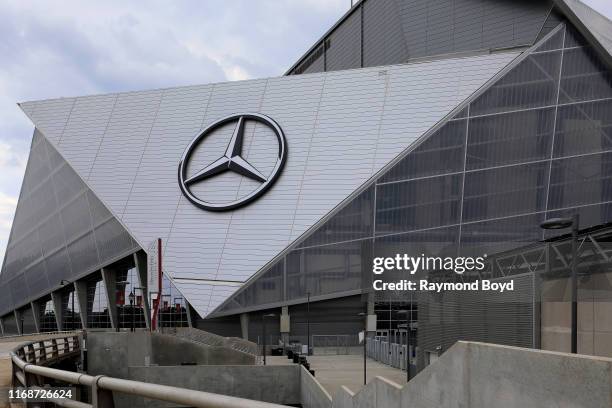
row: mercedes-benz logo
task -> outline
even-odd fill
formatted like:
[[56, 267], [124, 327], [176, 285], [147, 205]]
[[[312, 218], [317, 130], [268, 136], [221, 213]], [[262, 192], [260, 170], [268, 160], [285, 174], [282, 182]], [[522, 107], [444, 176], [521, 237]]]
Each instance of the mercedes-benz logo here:
[[[185, 151], [179, 164], [178, 175], [181, 191], [191, 203], [203, 209], [214, 211], [221, 211], [234, 209], [250, 203], [262, 195], [278, 178], [285, 163], [287, 155], [287, 148], [285, 138], [282, 130], [276, 122], [267, 116], [257, 113], [234, 114], [218, 120], [199, 133], [189, 145]], [[274, 133], [278, 142], [278, 153], [274, 167], [268, 176], [263, 174], [242, 156], [245, 124], [248, 121], [256, 121], [270, 128]], [[259, 182], [260, 186], [248, 194], [233, 201], [222, 203], [214, 203], [198, 197], [191, 191], [191, 187], [202, 181], [228, 171], [231, 171]], [[232, 122], [236, 122], [234, 130], [224, 154], [214, 161], [192, 175], [187, 176], [187, 168], [193, 153], [204, 139], [210, 134], [221, 127]]]

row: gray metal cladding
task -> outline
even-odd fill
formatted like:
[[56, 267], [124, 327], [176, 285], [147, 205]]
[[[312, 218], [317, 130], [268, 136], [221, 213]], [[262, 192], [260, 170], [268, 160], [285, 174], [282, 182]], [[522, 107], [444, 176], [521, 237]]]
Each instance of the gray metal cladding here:
[[363, 6], [364, 19], [363, 20], [363, 60], [364, 66], [369, 66], [393, 64], [404, 62], [408, 59], [408, 48], [405, 40], [399, 12], [400, 10], [399, 3], [394, 0], [379, 0], [374, 2], [365, 2]]
[[612, 22], [608, 19], [580, 1], [574, 0], [563, 0], [563, 4], [569, 8], [569, 9], [594, 37], [609, 54], [612, 54]]
[[[1, 275], [3, 300], [0, 304], [0, 315], [15, 307], [20, 307], [58, 287], [62, 279], [73, 280], [137, 249], [136, 244], [125, 230], [104, 207], [42, 133], [37, 129], [34, 134], [32, 146], [21, 193]], [[58, 140], [64, 129], [57, 124], [49, 109], [43, 109], [50, 121], [51, 134]], [[65, 123], [64, 107], [74, 103], [53, 104]]]
[[510, 279], [514, 280], [514, 291], [504, 293], [479, 291], [469, 292], [449, 291], [438, 294], [420, 293], [418, 301], [419, 309], [418, 317], [419, 323], [418, 339], [419, 349], [419, 366], [423, 368], [424, 352], [432, 352], [437, 354], [447, 349], [459, 339], [466, 341], [476, 341], [530, 348], [534, 347], [533, 325], [534, 283], [532, 273], [508, 278], [499, 279], [500, 282], [506, 282]]
[[329, 47], [326, 51], [326, 57], [327, 61], [326, 65], [328, 71], [356, 68], [361, 66], [361, 16], [360, 12], [356, 12], [347, 18], [344, 23], [331, 34], [329, 40]]
[[405, 62], [411, 59], [460, 52], [533, 45], [552, 7], [552, 0], [435, 0], [364, 0], [322, 40], [329, 42], [323, 56], [317, 57], [316, 61], [326, 58], [327, 64], [313, 63], [314, 57], [322, 54], [322, 42], [300, 60], [298, 64], [289, 74], [362, 67], [385, 65]]
[[[91, 190], [86, 197], [98, 227], [93, 235], [85, 235], [83, 240], [105, 240], [95, 248], [101, 260], [130, 241], [118, 224], [124, 225], [142, 248], [147, 249], [156, 238], [161, 237], [164, 245], [164, 270], [202, 316], [207, 315], [248, 279], [431, 127], [516, 57], [517, 53], [499, 53], [394, 66], [176, 88], [145, 92], [79, 98], [58, 105], [55, 101], [42, 101], [22, 104], [38, 128], [53, 141], [67, 161], [85, 165], [82, 154], [92, 158], [88, 168], [80, 167]], [[177, 180], [178, 163], [186, 147], [202, 128], [223, 117], [242, 112], [260, 112], [273, 118], [284, 130], [288, 145], [288, 161], [278, 181], [263, 197], [248, 206], [229, 212], [208, 212], [195, 207], [181, 194]], [[276, 149], [263, 125], [246, 127], [243, 154], [263, 168]], [[251, 182], [230, 174], [201, 192], [226, 197], [248, 191]], [[209, 164], [225, 147], [232, 128], [223, 128], [205, 140], [206, 146], [195, 160], [203, 165]], [[54, 106], [75, 106], [69, 118], [62, 117], [66, 129], [54, 125], [58, 121], [49, 114], [40, 122], [37, 115], [48, 103]], [[71, 261], [84, 268], [92, 264], [91, 259], [77, 256], [84, 249], [83, 242], [67, 246]], [[83, 135], [90, 143], [74, 142], [80, 124], [89, 128]], [[74, 231], [82, 230], [83, 226], [76, 220], [67, 227]], [[83, 202], [73, 203], [76, 212], [81, 212]], [[95, 99], [104, 105], [102, 110], [95, 109]], [[113, 213], [105, 214], [104, 205]]]

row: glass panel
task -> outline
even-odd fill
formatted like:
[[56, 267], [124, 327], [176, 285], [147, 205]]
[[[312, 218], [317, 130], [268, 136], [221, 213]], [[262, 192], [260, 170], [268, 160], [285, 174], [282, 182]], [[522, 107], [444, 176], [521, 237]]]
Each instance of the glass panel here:
[[427, 176], [458, 172], [463, 170], [463, 164], [466, 124], [466, 120], [450, 121], [421, 143], [415, 150], [410, 153], [378, 180], [380, 183], [400, 180], [404, 180]]
[[374, 187], [371, 187], [366, 190], [356, 197], [334, 216], [320, 227], [298, 246], [305, 247], [352, 240], [373, 236], [373, 227]]
[[291, 251], [287, 257], [287, 295], [288, 299], [306, 298], [308, 291], [313, 296], [361, 289], [362, 273], [371, 274], [371, 239], [345, 243]]
[[[577, 213], [579, 214], [579, 219], [580, 229], [585, 229], [590, 227], [599, 226], [606, 224], [612, 221], [612, 203], [605, 203], [601, 204], [591, 205], [576, 208], [572, 208], [564, 210], [556, 210], [547, 212], [547, 218], [566, 217], [570, 217]], [[561, 235], [560, 231], [550, 230], [546, 232], [545, 238]], [[562, 230], [567, 234], [568, 230]]]
[[404, 232], [412, 230], [429, 228], [437, 226], [455, 224], [459, 222], [462, 175], [450, 175], [386, 184], [377, 186], [376, 201], [376, 235], [398, 232]]
[[507, 218], [505, 219], [466, 224], [462, 225], [461, 236], [461, 256], [480, 256], [496, 254], [533, 243], [542, 239], [542, 230], [539, 226], [544, 219], [543, 213]]
[[557, 122], [555, 138], [554, 156], [559, 157], [589, 153], [612, 149], [612, 101], [599, 101], [565, 106], [559, 107], [557, 118]]
[[[65, 292], [62, 297], [63, 307], [64, 312], [63, 315], [63, 320], [64, 330], [73, 330], [80, 329], [81, 327], [80, 309], [78, 299], [75, 295], [74, 289], [72, 289], [68, 292]], [[69, 287], [73, 287], [72, 283]]]
[[[459, 227], [446, 227], [423, 231], [392, 235], [388, 236], [375, 238], [374, 249], [374, 257], [394, 257], [398, 254], [405, 254], [411, 257], [419, 257], [423, 255], [429, 257], [437, 257], [456, 256], [458, 243], [459, 231]], [[373, 279], [379, 279], [385, 282], [394, 282], [403, 279], [425, 279], [432, 276], [439, 277], [446, 272], [433, 269], [416, 271], [414, 276], [404, 270], [392, 270], [388, 269], [382, 274], [378, 275]], [[377, 292], [377, 298], [382, 299], [392, 297], [406, 298], [407, 293], [401, 293], [395, 294], [391, 291]], [[373, 276], [371, 266], [369, 276]]]
[[388, 257], [406, 253], [412, 256], [419, 256], [424, 253], [430, 256], [454, 256], [457, 251], [458, 236], [459, 228], [455, 226], [451, 227], [438, 228], [425, 231], [413, 232], [401, 234], [396, 234], [388, 236], [375, 238], [374, 249], [374, 257]]
[[162, 285], [162, 302], [159, 309], [159, 323], [160, 327], [188, 327], [187, 311], [188, 303], [179, 290], [173, 285], [172, 281], [165, 276], [163, 276]]
[[557, 209], [601, 202], [612, 201], [612, 153], [606, 153], [574, 158], [554, 160], [552, 166], [548, 209]]
[[600, 61], [595, 51], [590, 48], [579, 48], [564, 51], [561, 85], [559, 96], [559, 102], [562, 103], [608, 98], [612, 98], [612, 73], [604, 63]]
[[578, 30], [571, 25], [567, 27], [565, 39], [565, 48], [576, 47], [587, 45], [587, 42], [581, 34], [577, 31]]
[[548, 180], [548, 162], [514, 166], [466, 173], [464, 198], [463, 221], [471, 221], [501, 217], [544, 210], [546, 198], [546, 184]]
[[524, 111], [514, 113], [474, 118], [470, 119], [467, 153], [467, 169], [470, 170], [549, 158], [550, 154], [551, 139], [554, 126], [554, 108]]
[[470, 116], [553, 105], [556, 101], [557, 87], [561, 57], [561, 51], [535, 54], [529, 56], [486, 91], [471, 104]]
[[555, 50], [563, 48], [564, 33], [565, 29], [563, 28], [558, 30], [555, 34], [535, 50], [535, 52], [547, 51], [551, 50]]
[[87, 314], [88, 328], [110, 328], [111, 324], [105, 285], [102, 280], [94, 280], [87, 283], [87, 301], [88, 307]]
[[468, 107], [466, 106], [458, 113], [453, 117], [453, 119], [457, 119], [466, 118], [468, 115]]
[[143, 299], [146, 295], [146, 291], [140, 284], [136, 269], [132, 268], [126, 271], [121, 271], [116, 274], [116, 284], [115, 291], [118, 320], [120, 328], [146, 328]]
[[246, 289], [237, 296], [237, 299], [243, 307], [267, 304], [279, 302], [283, 300], [283, 293], [284, 289], [283, 278], [284, 258], [261, 275]]
[[48, 299], [40, 305], [40, 332], [48, 332], [57, 331], [57, 323], [52, 300]]

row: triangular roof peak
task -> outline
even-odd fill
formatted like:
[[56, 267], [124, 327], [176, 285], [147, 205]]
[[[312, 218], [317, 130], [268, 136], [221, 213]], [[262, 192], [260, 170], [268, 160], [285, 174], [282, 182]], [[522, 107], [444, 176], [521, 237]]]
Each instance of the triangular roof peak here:
[[606, 57], [608, 62], [612, 64], [612, 21], [584, 3], [579, 0], [556, 0], [555, 3], [561, 11], [576, 27], [586, 38], [589, 42], [598, 47], [602, 53]]

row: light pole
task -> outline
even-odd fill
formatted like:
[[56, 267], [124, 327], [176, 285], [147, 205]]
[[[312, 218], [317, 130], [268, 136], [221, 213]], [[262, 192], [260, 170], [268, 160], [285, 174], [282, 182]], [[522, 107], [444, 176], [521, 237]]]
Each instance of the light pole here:
[[309, 356], [311, 355], [310, 346], [310, 297], [311, 293], [307, 291], [307, 355]]
[[406, 316], [406, 345], [406, 382], [410, 381], [410, 339], [411, 335], [410, 330], [411, 330], [410, 326], [411, 314], [412, 306], [410, 311], [406, 310], [400, 310], [396, 312]]
[[134, 309], [134, 303], [135, 297], [134, 290], [133, 288], [129, 295], [129, 299], [131, 315], [131, 332], [133, 332], [135, 331], [135, 327], [134, 314], [135, 316]]
[[541, 223], [541, 228], [546, 229], [563, 229], [571, 227], [572, 243], [571, 278], [571, 353], [577, 354], [577, 316], [578, 312], [577, 297], [577, 254], [579, 223], [579, 214], [575, 213], [572, 218], [555, 218], [549, 219]]
[[363, 380], [365, 386], [367, 382], [367, 348], [366, 344], [367, 338], [367, 313], [362, 312], [357, 315], [364, 319], [364, 323], [363, 350]]
[[265, 367], [266, 363], [266, 318], [270, 317], [274, 317], [275, 316], [274, 312], [269, 314], [264, 314], [262, 317], [262, 334], [263, 340], [262, 338], [263, 348], [263, 364]]

